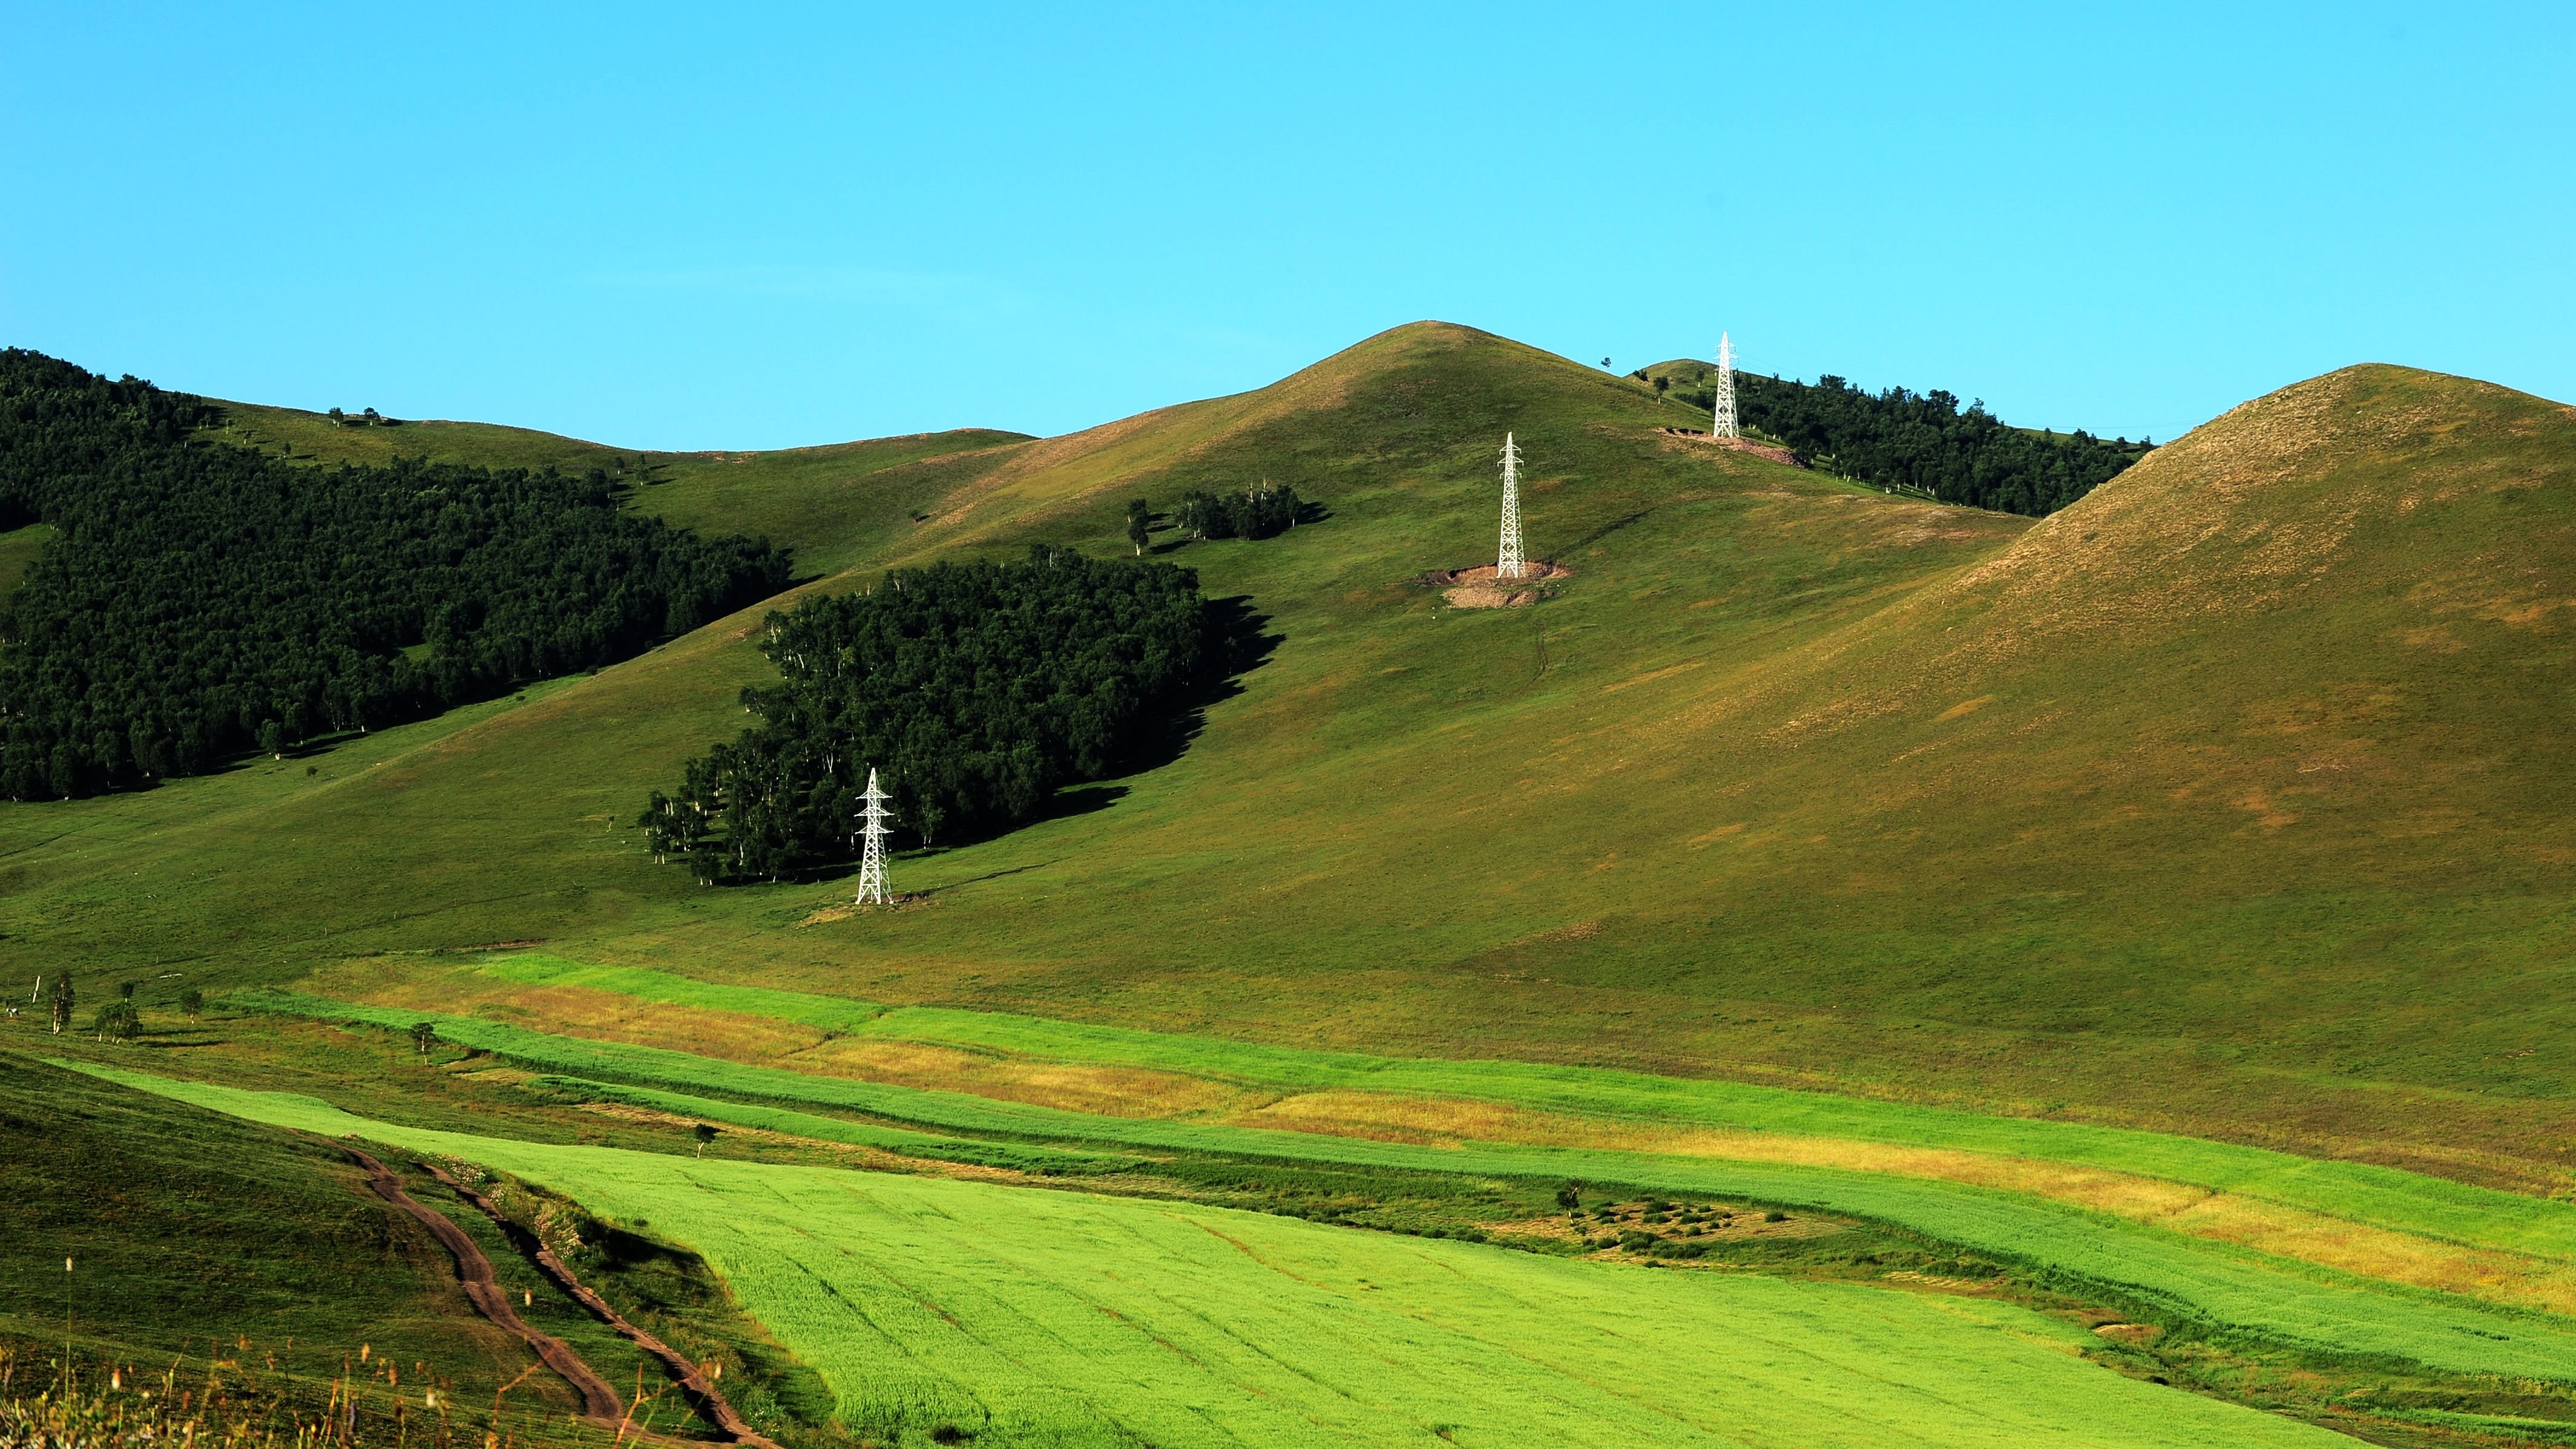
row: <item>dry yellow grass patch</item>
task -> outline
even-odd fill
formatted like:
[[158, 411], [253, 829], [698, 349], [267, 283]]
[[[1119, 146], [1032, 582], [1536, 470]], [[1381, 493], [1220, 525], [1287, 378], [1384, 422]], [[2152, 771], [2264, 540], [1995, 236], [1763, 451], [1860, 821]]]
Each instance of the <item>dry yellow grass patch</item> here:
[[2453, 1292], [2513, 1306], [2576, 1313], [2576, 1264], [2473, 1248], [2181, 1183], [2095, 1168], [1956, 1150], [1734, 1130], [1682, 1128], [1536, 1112], [1503, 1104], [1338, 1090], [1297, 1095], [1236, 1116], [1235, 1122], [1446, 1147], [1478, 1142], [1569, 1146], [1880, 1172], [2021, 1192], [2386, 1281]]
[[1703, 667], [1707, 661], [1697, 660], [1673, 665], [1639, 674], [1633, 677], [1601, 686], [1599, 691], [1604, 694], [1617, 693], [1636, 686], [1666, 678]]
[[365, 962], [319, 974], [310, 990], [367, 1004], [458, 1014], [480, 1014], [521, 1025], [598, 1039], [684, 1051], [755, 1064], [809, 1048], [822, 1037], [818, 1031], [764, 1017], [648, 1001], [619, 993], [569, 986], [528, 986], [495, 979], [464, 969], [393, 976], [363, 974]]
[[2466, 1295], [2515, 1306], [2563, 1313], [2576, 1312], [2576, 1266], [2524, 1255], [2470, 1248], [2229, 1194], [2217, 1194], [2161, 1220], [2167, 1227], [2378, 1279]]
[[949, 1047], [878, 1039], [841, 1038], [817, 1045], [784, 1065], [816, 1073], [955, 1092], [1118, 1117], [1176, 1117], [1237, 1110], [1272, 1095], [1187, 1075], [1120, 1066], [1063, 1063], [981, 1055]]

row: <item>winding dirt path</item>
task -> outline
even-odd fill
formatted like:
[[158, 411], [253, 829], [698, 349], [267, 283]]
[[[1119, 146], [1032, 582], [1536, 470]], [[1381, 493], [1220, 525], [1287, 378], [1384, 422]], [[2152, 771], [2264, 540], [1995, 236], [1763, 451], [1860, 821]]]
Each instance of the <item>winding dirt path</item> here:
[[488, 1197], [433, 1163], [422, 1163], [435, 1177], [492, 1219], [525, 1250], [554, 1283], [608, 1325], [662, 1362], [697, 1410], [735, 1442], [757, 1449], [782, 1449], [777, 1444], [754, 1431], [704, 1375], [696, 1363], [617, 1313], [602, 1297], [582, 1283], [551, 1249], [506, 1217]]
[[450, 1219], [410, 1197], [398, 1177], [382, 1161], [353, 1145], [336, 1144], [369, 1173], [369, 1187], [382, 1199], [412, 1216], [431, 1232], [455, 1257], [461, 1286], [479, 1311], [488, 1319], [524, 1340], [543, 1362], [574, 1388], [583, 1401], [583, 1416], [604, 1428], [621, 1428], [626, 1409], [614, 1390], [567, 1344], [526, 1324], [499, 1288], [493, 1266], [477, 1244]]
[[[600, 1427], [618, 1431], [622, 1439], [645, 1439], [679, 1446], [695, 1442], [642, 1430], [627, 1422], [627, 1409], [615, 1390], [568, 1345], [524, 1322], [499, 1286], [493, 1265], [480, 1248], [454, 1221], [410, 1197], [397, 1175], [376, 1157], [348, 1143], [335, 1143], [369, 1173], [369, 1186], [379, 1197], [421, 1222], [455, 1257], [461, 1286], [484, 1317], [519, 1337], [582, 1397], [584, 1417]], [[489, 1198], [435, 1164], [420, 1163], [439, 1180], [493, 1220], [532, 1257], [548, 1278], [602, 1321], [663, 1363], [697, 1411], [734, 1442], [755, 1449], [782, 1449], [752, 1429], [691, 1360], [624, 1318], [594, 1291], [585, 1286], [559, 1257], [505, 1216]]]

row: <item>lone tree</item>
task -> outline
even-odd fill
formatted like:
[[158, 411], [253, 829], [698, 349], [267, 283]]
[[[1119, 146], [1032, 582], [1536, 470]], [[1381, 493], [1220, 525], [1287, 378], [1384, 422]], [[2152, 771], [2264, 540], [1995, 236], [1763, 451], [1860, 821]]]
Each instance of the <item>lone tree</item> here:
[[71, 973], [67, 969], [57, 974], [51, 1002], [51, 1027], [53, 1035], [61, 1035], [71, 1027], [75, 995]]
[[702, 1159], [705, 1147], [714, 1142], [719, 1134], [717, 1128], [704, 1122], [694, 1124], [692, 1131], [697, 1147], [697, 1156]]
[[411, 1029], [411, 1035], [415, 1041], [418, 1052], [425, 1055], [430, 1052], [438, 1039], [436, 1022], [422, 1021], [415, 1024]]
[[1137, 498], [1128, 503], [1126, 519], [1126, 536], [1134, 547], [1137, 556], [1141, 556], [1149, 537], [1151, 520], [1151, 509], [1147, 499]]
[[192, 1023], [197, 1021], [204, 1004], [204, 995], [201, 989], [192, 986], [182, 991], [178, 999], [179, 1007]]
[[119, 984], [119, 998], [121, 1002], [129, 1004], [134, 1001], [139, 984], [130, 980]]

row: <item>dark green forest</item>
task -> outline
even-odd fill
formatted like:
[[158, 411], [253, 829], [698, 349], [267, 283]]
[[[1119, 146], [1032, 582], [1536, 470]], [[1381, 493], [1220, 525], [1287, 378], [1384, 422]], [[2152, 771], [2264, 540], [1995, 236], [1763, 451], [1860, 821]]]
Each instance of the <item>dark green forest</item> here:
[[812, 598], [768, 618], [764, 651], [780, 668], [781, 684], [745, 690], [742, 701], [761, 721], [687, 766], [676, 796], [656, 791], [640, 820], [658, 857], [687, 856], [702, 881], [749, 880], [851, 858], [857, 801], [873, 766], [890, 795], [900, 833], [923, 843], [1007, 827], [1036, 817], [1059, 785], [1107, 777], [1178, 707], [1214, 651], [1194, 571], [1156, 562], [1102, 561], [1040, 545], [1023, 563], [949, 563], [890, 573], [870, 592]]
[[[1873, 394], [1830, 374], [1812, 385], [1739, 371], [1736, 377], [1739, 422], [1783, 444], [1811, 464], [1854, 481], [1921, 492], [1945, 502], [2042, 517], [2079, 499], [2147, 454], [2151, 443], [2013, 428], [1997, 420], [1978, 400], [1964, 407], [1946, 390], [1919, 394], [1898, 386]], [[1705, 409], [1714, 401], [1705, 376], [1677, 376], [1669, 369], [1656, 372], [1674, 385], [1671, 395]]]
[[221, 420], [218, 406], [131, 378], [112, 381], [32, 351], [0, 351], [0, 528], [38, 520], [58, 529], [0, 615], [0, 793], [19, 800], [88, 795], [206, 771], [251, 749], [275, 753], [319, 736], [414, 719], [534, 680], [607, 664], [777, 591], [788, 580], [788, 560], [764, 541], [701, 538], [619, 509], [609, 478], [413, 463], [310, 469], [191, 435]]

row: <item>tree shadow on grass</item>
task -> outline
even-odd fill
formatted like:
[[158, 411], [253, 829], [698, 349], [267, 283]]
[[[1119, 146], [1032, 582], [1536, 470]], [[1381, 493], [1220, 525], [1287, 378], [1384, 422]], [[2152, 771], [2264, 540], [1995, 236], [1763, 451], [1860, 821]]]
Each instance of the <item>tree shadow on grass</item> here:
[[[1247, 595], [1208, 600], [1202, 607], [1207, 666], [1177, 708], [1143, 729], [1107, 781], [1130, 778], [1175, 762], [1204, 730], [1208, 708], [1243, 693], [1242, 677], [1265, 665], [1286, 636], [1266, 631], [1271, 616], [1255, 612]], [[1111, 802], [1079, 803], [1078, 808], [1050, 810], [1042, 819], [1091, 811]], [[1058, 802], [1102, 789], [1100, 782], [1059, 790]]]

